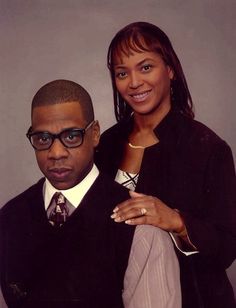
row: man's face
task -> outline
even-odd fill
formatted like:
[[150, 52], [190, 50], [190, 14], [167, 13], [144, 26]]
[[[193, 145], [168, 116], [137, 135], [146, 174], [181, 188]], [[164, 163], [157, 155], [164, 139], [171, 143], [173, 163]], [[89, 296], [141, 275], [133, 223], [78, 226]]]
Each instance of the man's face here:
[[[55, 139], [49, 150], [35, 151], [38, 164], [41, 171], [54, 187], [60, 190], [68, 189], [78, 184], [88, 173], [91, 169], [93, 164], [94, 147], [96, 147], [99, 141], [99, 126], [96, 121], [85, 133], [83, 142], [78, 148], [68, 148], [63, 145], [59, 139]], [[88, 124], [84, 119], [81, 107], [78, 102], [69, 102], [51, 105], [35, 107], [32, 116], [32, 132], [48, 132], [54, 134], [58, 134], [65, 129], [76, 128], [84, 128]]]

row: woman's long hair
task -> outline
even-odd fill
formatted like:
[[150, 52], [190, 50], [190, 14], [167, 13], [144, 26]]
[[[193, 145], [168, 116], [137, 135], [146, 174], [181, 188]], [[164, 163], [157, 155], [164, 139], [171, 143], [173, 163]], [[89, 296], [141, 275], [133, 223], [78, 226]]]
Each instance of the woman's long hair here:
[[173, 70], [174, 76], [173, 80], [171, 80], [171, 101], [172, 107], [178, 110], [183, 114], [191, 118], [194, 118], [193, 105], [192, 99], [188, 87], [180, 62], [176, 54], [168, 37], [161, 29], [154, 25], [146, 22], [136, 22], [128, 25], [119, 31], [112, 40], [109, 47], [107, 57], [107, 65], [110, 71], [112, 83], [115, 115], [118, 122], [131, 116], [132, 110], [122, 97], [117, 90], [115, 82], [114, 61], [116, 58], [121, 56], [122, 54], [129, 55], [131, 51], [139, 52], [146, 51], [158, 53], [166, 64]]

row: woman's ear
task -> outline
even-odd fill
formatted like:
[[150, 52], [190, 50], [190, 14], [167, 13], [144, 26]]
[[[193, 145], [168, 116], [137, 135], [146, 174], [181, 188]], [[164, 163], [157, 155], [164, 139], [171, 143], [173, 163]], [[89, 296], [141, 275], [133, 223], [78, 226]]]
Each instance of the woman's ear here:
[[169, 66], [168, 67], [168, 73], [170, 80], [173, 80], [174, 78], [174, 73], [173, 69]]
[[95, 119], [93, 126], [92, 126], [93, 142], [95, 148], [98, 144], [100, 139], [100, 126], [98, 121], [96, 120]]

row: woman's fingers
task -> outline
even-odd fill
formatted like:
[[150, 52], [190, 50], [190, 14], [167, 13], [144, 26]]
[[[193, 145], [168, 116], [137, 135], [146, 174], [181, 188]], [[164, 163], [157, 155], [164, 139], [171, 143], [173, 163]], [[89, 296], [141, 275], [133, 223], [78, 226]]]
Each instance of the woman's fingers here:
[[133, 225], [138, 225], [147, 224], [151, 225], [151, 222], [149, 222], [149, 218], [146, 216], [143, 217], [143, 216], [139, 217], [126, 220], [125, 221], [126, 224]]
[[[122, 222], [133, 218], [137, 218], [143, 216], [152, 216], [154, 215], [155, 207], [155, 201], [153, 197], [135, 193], [135, 194], [136, 195], [132, 194], [132, 198], [125, 201], [117, 205], [117, 207], [113, 210], [113, 214], [110, 216], [117, 222]], [[142, 219], [142, 221], [146, 221], [146, 217], [145, 219]]]
[[111, 218], [116, 222], [125, 222], [128, 224], [136, 225], [143, 224], [149, 224], [160, 228], [167, 231], [174, 231], [178, 230], [183, 227], [183, 221], [180, 216], [176, 211], [169, 207], [165, 204], [159, 199], [155, 197], [145, 195], [134, 192], [130, 192], [131, 198], [117, 205], [117, 206], [113, 211]]
[[142, 216], [147, 215], [147, 210], [143, 205], [141, 208], [141, 205], [139, 206], [138, 207], [137, 204], [133, 206], [132, 207], [128, 205], [129, 208], [125, 208], [127, 207], [121, 209], [116, 212], [115, 212], [110, 216], [115, 220], [113, 221], [120, 222], [125, 221], [129, 219]]
[[133, 197], [127, 200], [120, 203], [114, 208], [113, 213], [117, 213], [119, 211], [121, 213], [125, 213], [131, 209], [131, 208], [142, 207], [142, 203], [146, 203], [148, 198], [150, 197], [143, 195], [139, 197]]
[[140, 197], [146, 196], [144, 194], [138, 193], [134, 191], [130, 190], [129, 193], [131, 198]]

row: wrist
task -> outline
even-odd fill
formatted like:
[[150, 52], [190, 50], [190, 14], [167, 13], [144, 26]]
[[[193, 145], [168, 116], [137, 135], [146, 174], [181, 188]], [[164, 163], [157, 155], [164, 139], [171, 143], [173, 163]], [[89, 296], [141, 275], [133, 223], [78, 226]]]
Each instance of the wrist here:
[[176, 229], [175, 229], [173, 233], [181, 237], [186, 237], [187, 235], [187, 231], [184, 220], [179, 210], [177, 209], [173, 209], [174, 211], [178, 213], [179, 219], [180, 223], [181, 222], [180, 226]]

